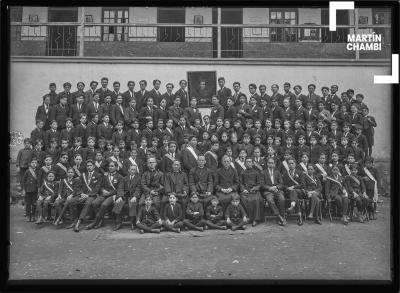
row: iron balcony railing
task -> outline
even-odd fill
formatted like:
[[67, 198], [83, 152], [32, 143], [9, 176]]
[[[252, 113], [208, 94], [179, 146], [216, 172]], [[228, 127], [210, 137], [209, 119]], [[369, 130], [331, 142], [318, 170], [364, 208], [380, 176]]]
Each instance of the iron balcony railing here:
[[[11, 56], [121, 56], [147, 56], [168, 57], [175, 56], [217, 58], [279, 58], [283, 57], [292, 58], [300, 57], [321, 58], [346, 58], [350, 59], [369, 58], [391, 58], [391, 25], [337, 25], [337, 31], [329, 31], [329, 25], [305, 24], [300, 25], [286, 24], [186, 24], [154, 24], [132, 23], [89, 23], [83, 22], [44, 22], [40, 23], [12, 22], [10, 28]], [[382, 35], [382, 45], [380, 51], [348, 51], [346, 47], [348, 34], [374, 34]]]

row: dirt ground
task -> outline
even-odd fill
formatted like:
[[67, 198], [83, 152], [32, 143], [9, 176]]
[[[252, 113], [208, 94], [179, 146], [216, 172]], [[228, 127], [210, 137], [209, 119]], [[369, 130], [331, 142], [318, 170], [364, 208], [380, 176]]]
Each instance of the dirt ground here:
[[50, 223], [40, 227], [24, 221], [22, 205], [11, 205], [10, 254], [10, 279], [148, 279], [152, 278], [165, 279], [307, 279], [390, 280], [390, 211], [387, 197], [382, 206], [378, 207], [378, 220], [363, 224], [352, 222], [346, 227], [338, 221], [330, 222], [325, 219], [322, 226], [309, 222], [300, 227], [296, 225], [296, 219], [290, 220], [287, 227], [279, 227], [272, 218], [257, 227], [235, 232], [225, 231], [183, 232], [179, 234], [164, 232], [158, 235], [152, 234], [139, 234], [136, 230], [131, 232], [127, 223], [123, 229], [116, 232], [112, 231], [112, 223], [108, 222], [107, 226], [99, 230], [83, 231], [79, 233], [64, 229], [55, 229]]

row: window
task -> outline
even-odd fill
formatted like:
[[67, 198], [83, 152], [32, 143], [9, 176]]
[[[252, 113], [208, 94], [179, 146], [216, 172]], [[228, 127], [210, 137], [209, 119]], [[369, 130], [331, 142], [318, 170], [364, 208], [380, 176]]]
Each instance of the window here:
[[[170, 23], [177, 24], [185, 24], [185, 8], [157, 8], [157, 22], [161, 24], [166, 24]], [[185, 42], [185, 27], [184, 26], [180, 27], [157, 27], [157, 38], [158, 42]]]
[[[102, 41], [128, 41], [128, 27], [124, 26], [104, 26], [102, 33]], [[128, 23], [128, 8], [108, 8], [103, 10], [103, 23]]]
[[[297, 9], [270, 9], [270, 24], [290, 24], [294, 25], [297, 24]], [[270, 42], [297, 42], [297, 28], [270, 28]]]

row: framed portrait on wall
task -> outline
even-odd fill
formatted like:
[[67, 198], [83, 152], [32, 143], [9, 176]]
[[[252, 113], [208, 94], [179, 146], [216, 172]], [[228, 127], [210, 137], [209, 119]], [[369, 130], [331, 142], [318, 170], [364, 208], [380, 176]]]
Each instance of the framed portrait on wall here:
[[196, 97], [198, 107], [212, 107], [212, 101], [211, 103], [212, 96], [216, 94], [216, 86], [217, 82], [216, 77], [216, 71], [188, 71], [187, 74], [188, 86], [189, 102], [191, 97]]

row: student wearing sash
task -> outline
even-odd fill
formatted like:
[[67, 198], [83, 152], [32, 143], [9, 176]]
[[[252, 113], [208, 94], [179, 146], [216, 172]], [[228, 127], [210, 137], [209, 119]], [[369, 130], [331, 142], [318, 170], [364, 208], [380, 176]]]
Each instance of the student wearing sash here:
[[283, 160], [279, 165], [278, 168], [279, 173], [283, 175], [282, 176], [288, 171], [289, 167], [288, 163], [288, 159], [293, 158], [292, 153], [290, 150], [286, 150], [283, 155], [284, 155]]
[[95, 157], [94, 161], [95, 167], [95, 171], [99, 173], [104, 175], [105, 173], [105, 165], [108, 163], [105, 161], [104, 160], [101, 150], [96, 150], [95, 153]]
[[72, 207], [71, 203], [75, 202], [72, 199], [77, 196], [80, 189], [80, 182], [79, 177], [74, 177], [76, 176], [75, 171], [73, 167], [69, 167], [67, 170], [67, 178], [60, 180], [58, 195], [54, 203], [54, 206], [56, 211], [56, 215], [54, 225], [57, 226], [63, 223], [63, 217], [68, 208], [72, 217]]
[[236, 194], [239, 186], [239, 180], [237, 172], [231, 165], [231, 161], [229, 156], [225, 155], [222, 159], [222, 167], [217, 170], [214, 183], [216, 194], [224, 211], [231, 200], [232, 195]]
[[302, 154], [300, 159], [301, 159], [299, 163], [296, 167], [297, 170], [301, 173], [307, 173], [309, 162], [309, 153], [306, 152]]
[[130, 156], [126, 159], [124, 160], [123, 167], [124, 172], [122, 173], [127, 174], [130, 172], [128, 171], [131, 165], [135, 165], [137, 169], [137, 173], [141, 174], [142, 172], [143, 174], [143, 165], [142, 160], [138, 158], [137, 153], [137, 149], [136, 147], [132, 147], [130, 151]]
[[83, 148], [82, 145], [82, 138], [80, 137], [75, 137], [74, 140], [74, 147], [72, 151], [73, 158], [78, 152], [82, 157], [83, 161], [86, 161], [86, 148]]
[[[72, 214], [73, 222], [68, 228], [72, 228], [73, 226], [75, 232], [79, 232], [80, 223], [84, 221], [88, 213], [92, 206], [92, 202], [95, 200], [99, 193], [102, 182], [104, 176], [97, 172], [95, 172], [95, 165], [93, 160], [90, 159], [86, 161], [86, 172], [82, 173], [80, 177], [80, 182], [81, 190], [77, 191], [77, 196], [73, 198], [73, 203], [71, 203], [73, 213]], [[82, 205], [83, 207], [79, 214], [79, 209]]]
[[321, 192], [322, 188], [320, 180], [315, 175], [315, 166], [311, 164], [307, 166], [307, 172], [303, 174], [301, 184], [304, 189], [306, 193], [307, 198], [311, 201], [310, 205], [309, 214], [307, 218], [311, 219], [315, 216], [315, 223], [322, 225], [320, 211], [320, 202], [322, 198]]
[[282, 177], [278, 170], [275, 167], [275, 162], [273, 158], [267, 158], [267, 169], [264, 170], [262, 174], [263, 176], [263, 184], [261, 188], [263, 192], [263, 196], [271, 209], [273, 213], [277, 218], [279, 225], [284, 226], [286, 225], [286, 221], [284, 217], [285, 211], [285, 199], [283, 191], [283, 184]]
[[160, 166], [160, 170], [164, 173], [172, 172], [173, 170], [172, 166], [174, 161], [176, 160], [181, 161], [181, 156], [180, 152], [177, 151], [177, 143], [172, 140], [168, 142], [168, 151], [161, 159], [159, 166]]
[[349, 200], [345, 182], [343, 177], [339, 173], [339, 166], [333, 166], [331, 170], [331, 175], [326, 177], [325, 192], [326, 199], [330, 202], [335, 202], [337, 209], [342, 216], [342, 220], [345, 225], [349, 224], [348, 223], [348, 216], [347, 218]]
[[53, 159], [51, 155], [50, 154], [46, 154], [44, 158], [44, 164], [40, 169], [38, 173], [38, 187], [40, 187], [43, 183], [44, 182], [48, 172], [54, 169], [53, 163]]
[[213, 174], [214, 177], [215, 173], [218, 169], [219, 165], [219, 161], [218, 154], [220, 147], [219, 141], [218, 140], [211, 142], [211, 148], [210, 150], [205, 152], [204, 155], [206, 166]]
[[321, 183], [322, 187], [321, 193], [324, 199], [325, 197], [326, 199], [325, 190], [325, 186], [327, 179], [328, 174], [331, 172], [327, 164], [326, 163], [326, 157], [325, 153], [321, 153], [319, 157], [318, 162], [315, 163], [315, 171], [314, 175], [318, 178]]
[[85, 173], [86, 168], [85, 164], [81, 162], [83, 161], [82, 157], [78, 152], [74, 157], [74, 164], [72, 167], [74, 171], [74, 176], [79, 178], [84, 171]]
[[61, 153], [60, 156], [60, 160], [54, 167], [54, 171], [56, 178], [57, 182], [59, 180], [61, 180], [67, 177], [67, 168], [69, 167], [68, 160], [68, 154], [66, 153]]
[[190, 194], [196, 193], [198, 197], [200, 202], [203, 204], [203, 208], [206, 209], [209, 204], [210, 203], [213, 189], [213, 178], [214, 172], [206, 167], [206, 160], [204, 155], [198, 155], [197, 166], [190, 170], [189, 175], [189, 186]]
[[283, 176], [283, 184], [286, 194], [288, 194], [290, 201], [290, 206], [287, 211], [291, 212], [294, 208], [298, 218], [298, 224], [300, 227], [303, 223], [300, 205], [300, 200], [306, 198], [303, 189], [301, 182], [303, 176], [302, 172], [296, 169], [296, 160], [290, 156], [287, 160], [283, 161], [284, 167], [284, 171], [282, 172]]
[[343, 168], [344, 168], [343, 164], [340, 163], [339, 158], [339, 154], [336, 152], [332, 152], [331, 157], [331, 163], [329, 164], [329, 168], [330, 172], [332, 172], [332, 168], [336, 166], [339, 170], [339, 175], [344, 177], [347, 174], [343, 173]]
[[120, 158], [120, 150], [118, 146], [114, 146], [113, 149], [113, 155], [109, 157], [106, 161], [107, 161], [107, 165], [105, 166], [105, 170], [107, 170], [110, 163], [113, 162], [116, 164], [117, 171], [119, 174], [123, 174], [124, 170], [123, 169], [124, 160]]
[[266, 162], [264, 158], [260, 156], [262, 155], [261, 150], [258, 146], [256, 146], [253, 151], [253, 161], [252, 165], [255, 170], [257, 170], [261, 175], [262, 171], [266, 168]]
[[138, 171], [137, 165], [131, 164], [128, 168], [128, 175], [123, 178], [118, 187], [117, 193], [119, 197], [123, 198], [124, 202], [128, 203], [129, 211], [129, 216], [131, 220], [131, 230], [134, 230], [136, 223], [136, 219], [138, 207], [139, 200], [141, 195], [141, 179], [140, 174]]
[[262, 184], [262, 176], [260, 171], [253, 168], [253, 158], [249, 157], [245, 159], [246, 169], [240, 174], [240, 189], [241, 193], [240, 195], [241, 201], [247, 212], [248, 217], [253, 227], [257, 225], [257, 223], [262, 222], [264, 218], [263, 204], [263, 200], [259, 191]]
[[236, 170], [238, 174], [239, 177], [243, 171], [246, 170], [246, 166], [245, 162], [247, 155], [247, 153], [245, 149], [241, 149], [238, 156], [234, 161], [234, 165]]
[[96, 212], [96, 216], [95, 221], [85, 228], [89, 230], [93, 228], [97, 229], [103, 226], [103, 222], [104, 216], [108, 208], [113, 207], [113, 211], [116, 215], [116, 220], [114, 230], [120, 229], [122, 225], [122, 221], [120, 213], [124, 204], [123, 196], [117, 193], [119, 185], [123, 178], [117, 171], [117, 162], [110, 162], [108, 166], [108, 174], [104, 176], [102, 183], [101, 192], [99, 196], [92, 202], [92, 206]]
[[21, 181], [22, 195], [24, 198], [25, 203], [25, 207], [26, 221], [29, 222], [35, 221], [36, 199], [37, 201], [39, 182], [39, 177], [38, 162], [36, 157], [32, 157], [28, 168], [25, 172], [23, 176]]
[[152, 197], [152, 203], [156, 206], [157, 210], [160, 210], [161, 199], [164, 191], [164, 173], [160, 171], [156, 168], [157, 164], [156, 158], [152, 156], [148, 158], [147, 163], [147, 168], [148, 170], [143, 173], [141, 177], [142, 195], [139, 202], [139, 207], [145, 203], [145, 196], [149, 193]]
[[[173, 171], [169, 172], [164, 175], [164, 187], [165, 193], [162, 198], [161, 205], [161, 211], [164, 211], [164, 206], [168, 203], [170, 194], [174, 194], [176, 198], [178, 203], [181, 204], [183, 210], [186, 211], [187, 201], [187, 197], [189, 193], [189, 188], [188, 179], [186, 173], [182, 172], [181, 167], [181, 163], [175, 159], [172, 166]], [[197, 161], [196, 164], [197, 166]]]
[[350, 203], [356, 205], [358, 212], [357, 219], [360, 223], [364, 223], [364, 218], [363, 213], [368, 204], [368, 197], [365, 190], [365, 186], [364, 181], [362, 177], [358, 175], [358, 167], [356, 163], [350, 165], [351, 174], [346, 176], [345, 179], [350, 200]]
[[38, 193], [37, 206], [37, 210], [39, 217], [35, 223], [40, 224], [44, 223], [46, 217], [46, 220], [51, 220], [51, 206], [54, 202], [57, 196], [59, 185], [55, 180], [55, 171], [49, 171], [43, 184], [39, 189]]
[[200, 154], [198, 150], [197, 149], [197, 138], [193, 135], [189, 137], [189, 141], [188, 145], [181, 153], [183, 165], [183, 169], [187, 174], [193, 168], [197, 166], [197, 161], [199, 153]]
[[373, 166], [374, 160], [373, 158], [368, 156], [365, 160], [365, 165], [361, 173], [363, 177], [364, 182], [367, 196], [368, 196], [368, 204], [367, 208], [370, 220], [376, 220], [376, 207], [378, 199], [378, 186], [380, 186], [379, 182], [380, 178], [378, 170]]
[[136, 227], [140, 229], [140, 233], [142, 234], [145, 232], [156, 233], [160, 233], [161, 230], [160, 230], [162, 223], [161, 219], [157, 210], [152, 203], [152, 196], [148, 193], [145, 197], [145, 205], [141, 207], [140, 208], [138, 214], [136, 223]]

